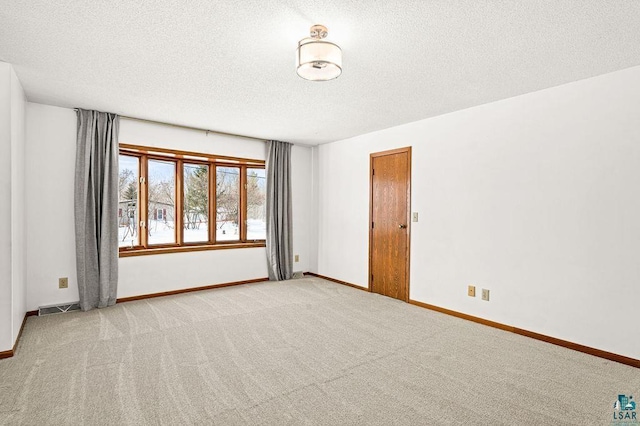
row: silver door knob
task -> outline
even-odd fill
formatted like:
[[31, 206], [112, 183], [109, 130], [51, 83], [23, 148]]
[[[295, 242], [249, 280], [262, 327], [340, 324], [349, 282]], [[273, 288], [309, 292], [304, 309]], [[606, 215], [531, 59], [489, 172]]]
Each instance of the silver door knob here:
[[400, 224], [399, 227], [399, 229], [406, 229], [407, 227], [408, 226], [404, 224]]

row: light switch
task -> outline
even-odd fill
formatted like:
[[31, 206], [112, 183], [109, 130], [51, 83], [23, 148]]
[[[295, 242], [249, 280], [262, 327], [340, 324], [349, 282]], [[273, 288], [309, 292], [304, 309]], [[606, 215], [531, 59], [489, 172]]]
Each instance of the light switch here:
[[414, 222], [418, 222], [418, 212], [413, 212], [412, 217], [412, 221]]

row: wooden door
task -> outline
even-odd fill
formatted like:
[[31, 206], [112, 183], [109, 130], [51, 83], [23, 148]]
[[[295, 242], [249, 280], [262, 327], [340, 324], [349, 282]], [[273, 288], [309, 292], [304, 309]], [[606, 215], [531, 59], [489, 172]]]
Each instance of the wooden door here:
[[369, 287], [370, 291], [405, 301], [409, 301], [409, 263], [410, 203], [411, 147], [371, 154], [370, 165], [371, 188], [370, 201], [370, 268]]

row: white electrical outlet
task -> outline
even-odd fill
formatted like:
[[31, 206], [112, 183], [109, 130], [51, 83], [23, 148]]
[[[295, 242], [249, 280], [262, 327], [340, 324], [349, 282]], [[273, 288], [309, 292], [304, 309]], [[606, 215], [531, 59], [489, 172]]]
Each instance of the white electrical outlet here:
[[490, 290], [486, 289], [482, 289], [482, 300], [487, 301], [491, 300], [490, 299]]

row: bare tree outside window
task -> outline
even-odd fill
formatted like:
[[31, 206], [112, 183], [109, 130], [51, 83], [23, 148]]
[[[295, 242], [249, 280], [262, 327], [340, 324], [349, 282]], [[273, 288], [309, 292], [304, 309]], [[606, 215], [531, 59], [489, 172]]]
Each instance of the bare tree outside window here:
[[139, 245], [138, 224], [138, 193], [139, 171], [139, 158], [133, 156], [119, 155], [119, 191], [118, 214], [118, 235], [119, 247], [134, 246]]
[[240, 184], [240, 168], [236, 167], [229, 167], [217, 166], [216, 171], [216, 241], [236, 241], [240, 239], [239, 228], [239, 218], [240, 200], [239, 196]]

